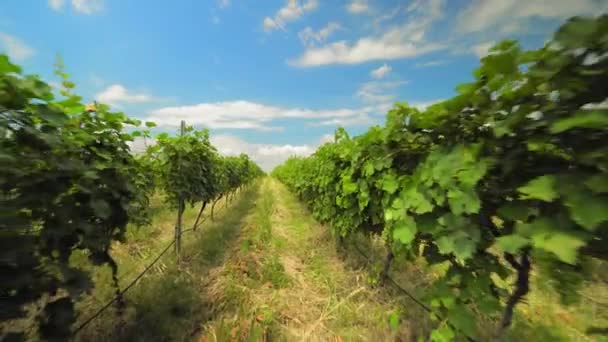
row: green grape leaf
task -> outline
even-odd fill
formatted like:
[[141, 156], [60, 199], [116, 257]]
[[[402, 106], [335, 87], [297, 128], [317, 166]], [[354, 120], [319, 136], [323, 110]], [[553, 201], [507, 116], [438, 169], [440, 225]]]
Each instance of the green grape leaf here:
[[15, 73], [19, 74], [21, 73], [21, 69], [19, 66], [12, 64], [9, 60], [8, 56], [4, 54], [0, 54], [0, 74], [9, 73]]
[[474, 335], [475, 331], [476, 317], [464, 306], [461, 304], [452, 307], [448, 312], [448, 321], [458, 330], [469, 336]]
[[608, 220], [608, 202], [605, 198], [593, 195], [585, 189], [573, 186], [563, 187], [564, 203], [570, 213], [572, 219], [586, 229], [591, 230], [595, 229], [602, 223]]
[[363, 172], [366, 177], [372, 176], [374, 174], [375, 170], [373, 162], [369, 161], [367, 161], [363, 166]]
[[448, 235], [438, 238], [435, 243], [439, 249], [442, 254], [454, 254], [458, 258], [462, 260], [466, 260], [472, 257], [475, 251], [478, 238], [469, 236], [470, 235], [463, 231], [457, 231]]
[[392, 201], [391, 206], [393, 209], [404, 210], [404, 212], [407, 207], [407, 205], [406, 203], [402, 197], [397, 197]]
[[158, 125], [155, 122], [147, 121], [146, 120], [145, 125], [146, 127], [151, 128], [155, 127]]
[[399, 186], [399, 183], [397, 178], [394, 174], [390, 173], [389, 174], [385, 174], [381, 180], [381, 188], [385, 191], [391, 194], [395, 193]]
[[463, 168], [459, 170], [457, 174], [458, 178], [464, 185], [468, 186], [472, 186], [476, 185], [479, 181], [486, 173], [488, 169], [492, 162], [490, 159], [482, 159], [474, 163], [472, 163]]
[[447, 324], [443, 324], [438, 328], [434, 329], [431, 333], [431, 340], [434, 342], [453, 342], [455, 337], [455, 334], [452, 328], [450, 328]]
[[495, 298], [491, 296], [481, 296], [475, 303], [477, 308], [482, 314], [489, 315], [494, 315], [502, 310], [501, 302]]
[[351, 181], [347, 178], [343, 177], [342, 179], [343, 179], [342, 183], [345, 195], [346, 194], [351, 194], [357, 192], [358, 188], [358, 184]]
[[69, 119], [67, 115], [60, 111], [54, 109], [45, 105], [38, 105], [34, 108], [36, 108], [37, 114], [43, 119], [54, 125], [62, 125], [66, 123]]
[[531, 242], [529, 239], [516, 234], [511, 234], [513, 235], [508, 235], [500, 237], [496, 239], [496, 244], [502, 251], [510, 253], [514, 253], [523, 247], [530, 244]]
[[601, 174], [597, 174], [590, 177], [585, 181], [585, 184], [592, 192], [597, 193], [608, 193], [608, 174], [603, 173]]
[[464, 213], [477, 213], [481, 206], [480, 200], [476, 194], [472, 191], [463, 191], [456, 189], [450, 189], [447, 194], [448, 200], [449, 205], [452, 212], [457, 215], [460, 215]]
[[432, 203], [427, 199], [423, 192], [419, 191], [416, 187], [411, 187], [409, 190], [403, 191], [400, 195], [403, 200], [408, 206], [411, 211], [418, 214], [422, 214], [427, 213], [432, 211], [433, 207]]
[[394, 222], [393, 238], [398, 241], [404, 244], [409, 244], [415, 237], [417, 230], [415, 221], [411, 217], [406, 215], [398, 221]]
[[523, 203], [511, 202], [513, 203], [508, 203], [503, 206], [496, 211], [501, 218], [505, 219], [517, 221], [524, 221], [528, 219], [531, 214], [531, 208]]
[[532, 180], [522, 187], [518, 188], [518, 191], [523, 194], [522, 197], [524, 199], [538, 199], [543, 201], [550, 202], [557, 198], [559, 196], [556, 190], [556, 176], [545, 175], [536, 178]]
[[586, 244], [586, 242], [579, 235], [561, 231], [553, 231], [549, 232], [540, 232], [531, 236], [535, 247], [553, 253], [563, 262], [571, 264], [575, 264], [577, 259], [578, 249]]
[[606, 128], [608, 125], [608, 110], [597, 110], [593, 111], [578, 111], [573, 115], [556, 121], [552, 124], [550, 129], [552, 133], [560, 133], [575, 128], [589, 128], [593, 129]]

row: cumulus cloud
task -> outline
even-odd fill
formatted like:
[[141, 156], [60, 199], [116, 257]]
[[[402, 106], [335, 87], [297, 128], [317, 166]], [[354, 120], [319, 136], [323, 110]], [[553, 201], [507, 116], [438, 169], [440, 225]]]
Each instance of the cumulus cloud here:
[[230, 0], [218, 0], [218, 6], [221, 8], [225, 8], [229, 6], [230, 6]]
[[264, 29], [268, 32], [279, 28], [284, 30], [287, 23], [297, 20], [307, 12], [314, 10], [318, 5], [317, 0], [287, 0], [286, 5], [277, 11], [277, 13], [272, 17], [264, 17], [263, 24]]
[[431, 61], [416, 63], [415, 67], [416, 66], [418, 68], [423, 68], [436, 66], [443, 65], [449, 63], [445, 60], [431, 60]]
[[308, 46], [313, 46], [317, 44], [325, 41], [331, 34], [337, 30], [341, 29], [341, 26], [337, 23], [331, 22], [316, 32], [309, 26], [299, 32], [298, 35], [303, 45]]
[[360, 38], [353, 42], [343, 40], [316, 47], [309, 47], [300, 57], [290, 60], [289, 64], [300, 67], [311, 67], [332, 64], [355, 64], [377, 60], [391, 60], [412, 57], [439, 50], [446, 47], [441, 44], [426, 42], [424, 38], [431, 27], [432, 23], [443, 16], [444, 0], [430, 0], [422, 2], [416, 7], [411, 9], [408, 21], [404, 24], [395, 26], [378, 35]]
[[56, 10], [60, 10], [63, 6], [64, 2], [64, 0], [49, 0], [49, 5], [52, 9]]
[[26, 43], [14, 36], [10, 35], [6, 33], [0, 32], [0, 43], [1, 51], [5, 53], [12, 59], [19, 61], [23, 61], [32, 56], [35, 52], [35, 50], [27, 45]]
[[104, 4], [104, 0], [72, 0], [72, 6], [75, 11], [84, 14], [90, 15], [103, 10]]
[[333, 142], [334, 140], [334, 135], [332, 134], [324, 134], [320, 139], [319, 144], [322, 145], [329, 142]]
[[483, 42], [475, 45], [471, 47], [471, 52], [473, 53], [480, 58], [481, 58], [485, 57], [488, 53], [490, 48], [491, 48], [495, 45], [495, 41], [490, 41], [486, 42]]
[[373, 123], [374, 119], [367, 114], [362, 114], [355, 117], [349, 118], [336, 118], [327, 120], [323, 120], [317, 123], [313, 124], [313, 126], [345, 126], [368, 125]]
[[370, 74], [373, 78], [377, 78], [378, 79], [382, 78], [387, 75], [392, 71], [392, 68], [388, 65], [386, 63], [376, 69], [372, 70]]
[[[75, 12], [83, 14], [90, 15], [103, 10], [104, 6], [104, 0], [71, 0], [71, 6]], [[64, 0], [48, 0], [49, 6], [54, 10], [58, 11], [62, 9], [66, 1]]]
[[348, 12], [349, 12], [353, 14], [361, 14], [369, 11], [369, 7], [366, 0], [354, 0], [349, 3], [346, 8], [347, 8]]
[[362, 84], [356, 94], [362, 101], [370, 103], [384, 103], [393, 102], [396, 98], [396, 94], [392, 91], [396, 88], [407, 83], [406, 81], [387, 81], [383, 82], [377, 81], [370, 81]]
[[421, 101], [415, 101], [409, 102], [409, 105], [414, 107], [422, 111], [432, 105], [440, 102], [444, 100], [442, 99], [435, 99], [437, 100]]
[[226, 134], [224, 135], [211, 135], [210, 141], [218, 150], [222, 155], [238, 155], [241, 153], [245, 153], [264, 170], [268, 172], [292, 156], [307, 156], [313, 153], [320, 144], [325, 141], [320, 140], [318, 143], [309, 145], [295, 145], [287, 144], [283, 145], [277, 144], [270, 144], [252, 143], [235, 136]]
[[[310, 144], [295, 145], [289, 144], [275, 144], [253, 143], [231, 134], [221, 134], [217, 135], [211, 134], [210, 139], [212, 145], [216, 147], [219, 153], [226, 156], [235, 155], [246, 154], [264, 170], [268, 172], [292, 156], [307, 156], [313, 153], [319, 146], [329, 142], [333, 142], [334, 138], [334, 134], [324, 134], [317, 141]], [[147, 147], [152, 146], [157, 142], [152, 138], [148, 138], [138, 137], [128, 144], [134, 153], [140, 153], [145, 151]]]
[[269, 130], [279, 130], [282, 128], [270, 125], [274, 119], [306, 119], [325, 120], [353, 118], [376, 110], [371, 107], [358, 108], [354, 109], [349, 108], [327, 109], [288, 108], [263, 104], [249, 101], [239, 100], [231, 101], [208, 103], [203, 103], [192, 105], [168, 107], [158, 109], [151, 112], [146, 120], [155, 122], [161, 126], [177, 126], [182, 119], [192, 125], [203, 125], [210, 128], [223, 128]]
[[474, 0], [459, 14], [457, 27], [459, 31], [464, 33], [477, 32], [492, 29], [498, 27], [505, 27], [511, 31], [519, 26], [528, 19], [534, 18], [557, 19], [564, 19], [576, 15], [581, 15], [599, 13], [608, 9], [608, 5], [603, 0], [554, 0], [550, 1], [542, 0]]
[[148, 138], [140, 136], [141, 137], [135, 137], [132, 141], [126, 142], [129, 147], [131, 152], [136, 154], [145, 152], [148, 147], [153, 146], [156, 144], [156, 140], [153, 138]]
[[126, 103], [143, 103], [152, 102], [156, 100], [155, 98], [147, 94], [133, 92], [129, 90], [121, 84], [114, 84], [111, 85], [101, 92], [97, 94], [95, 98], [102, 103], [106, 103], [112, 105], [118, 105]]
[[379, 37], [368, 37], [360, 39], [352, 45], [345, 41], [340, 41], [316, 48], [309, 48], [303, 55], [296, 59], [290, 61], [290, 64], [299, 67], [311, 67], [332, 64], [357, 64], [370, 61], [379, 60], [391, 60], [412, 57], [438, 50], [444, 48], [440, 44], [426, 43], [420, 42], [425, 32], [421, 30], [413, 31], [406, 26], [413, 26], [409, 24], [402, 27], [398, 27], [391, 30]]

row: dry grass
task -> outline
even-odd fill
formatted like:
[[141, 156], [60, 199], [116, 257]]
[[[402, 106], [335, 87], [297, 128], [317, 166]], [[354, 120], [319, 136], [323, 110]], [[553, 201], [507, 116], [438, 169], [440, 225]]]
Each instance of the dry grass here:
[[[167, 253], [152, 271], [147, 274], [125, 297], [126, 307], [122, 315], [112, 308], [99, 317], [77, 336], [77, 340], [86, 341], [109, 341], [192, 340], [199, 330], [202, 323], [212, 317], [213, 301], [205, 296], [206, 289], [209, 283], [209, 272], [225, 261], [225, 252], [232, 245], [252, 208], [257, 192], [252, 188], [240, 194], [231, 204], [216, 210], [215, 222], [207, 221], [197, 231], [183, 236], [183, 246], [178, 263], [174, 253]], [[119, 269], [129, 271], [122, 273], [121, 285], [133, 278], [133, 273], [137, 273], [170, 242], [173, 236], [173, 228], [175, 211], [168, 208], [161, 207], [148, 231], [154, 238], [146, 237], [143, 231], [131, 236], [127, 244], [115, 246], [112, 253], [119, 264]], [[114, 294], [108, 279], [109, 275], [107, 270], [95, 270], [95, 288], [91, 296], [83, 299], [79, 304], [81, 319], [86, 317]], [[185, 213], [185, 223], [193, 224], [199, 208], [189, 208]]]
[[[414, 339], [409, 324], [404, 321], [397, 329], [391, 329], [388, 324], [388, 316], [400, 311], [400, 299], [382, 290], [373, 289], [367, 282], [368, 274], [361, 269], [350, 267], [343, 262], [336, 251], [333, 241], [327, 230], [319, 225], [307, 215], [302, 215], [303, 208], [276, 180], [266, 179], [253, 221], [242, 233], [230, 260], [214, 273], [217, 277], [208, 288], [218, 306], [217, 317], [205, 325], [202, 341], [238, 340], [243, 341], [263, 340], [284, 341], [386, 341], [391, 340], [408, 341]], [[270, 234], [260, 233], [266, 229], [270, 220]], [[276, 279], [287, 279], [283, 283]]]

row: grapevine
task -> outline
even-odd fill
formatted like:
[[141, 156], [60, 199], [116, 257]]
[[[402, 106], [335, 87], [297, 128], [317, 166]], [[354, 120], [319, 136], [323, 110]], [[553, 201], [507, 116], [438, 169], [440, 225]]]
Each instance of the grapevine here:
[[[430, 338], [437, 341], [449, 341], [459, 335], [476, 336], [475, 315], [483, 315], [497, 321], [496, 336], [500, 338], [511, 324], [516, 305], [528, 294], [531, 270], [548, 264], [572, 274], [583, 272], [588, 258], [607, 259], [608, 213], [608, 113], [606, 103], [608, 93], [608, 15], [595, 18], [572, 18], [560, 28], [545, 46], [537, 50], [525, 51], [514, 41], [505, 41], [497, 44], [474, 72], [475, 81], [457, 87], [458, 95], [421, 111], [401, 102], [388, 112], [385, 126], [374, 126], [364, 134], [351, 139], [342, 128], [336, 132], [334, 142], [323, 145], [311, 157], [290, 159], [272, 172], [307, 204], [316, 218], [329, 224], [336, 235], [343, 237], [358, 231], [380, 234], [390, 248], [389, 263], [394, 252], [412, 258], [424, 258], [428, 264], [445, 264], [447, 269], [430, 289], [428, 303], [446, 319], [438, 323]], [[502, 288], [496, 278], [515, 281], [511, 289]], [[544, 276], [558, 276], [559, 272], [543, 272]]]
[[[94, 287], [89, 272], [69, 261], [74, 252], [86, 255], [94, 266], [110, 265], [118, 299], [122, 293], [118, 287], [117, 265], [109, 252], [114, 241], [124, 241], [127, 224], [144, 226], [150, 223], [150, 195], [158, 188], [175, 208], [180, 201], [206, 204], [233, 193], [263, 174], [262, 170], [246, 156], [222, 157], [210, 143], [208, 130], [196, 131], [191, 128], [182, 136], [157, 135], [155, 144], [145, 154], [137, 155], [131, 151], [130, 144], [138, 137], [150, 138], [150, 130], [155, 124], [147, 121], [145, 131], [133, 130], [142, 123], [99, 103], [85, 105], [73, 91], [75, 85], [70, 81], [60, 60], [56, 65], [56, 73], [62, 80], [61, 96], [55, 96], [52, 87], [35, 76], [23, 74], [20, 67], [10, 62], [6, 55], [0, 55], [0, 212], [0, 321], [6, 322], [35, 317], [35, 326], [40, 338], [65, 340], [71, 335], [76, 316], [74, 303]], [[12, 331], [1, 338], [26, 339], [28, 331]], [[182, 205], [177, 215], [184, 213]]]

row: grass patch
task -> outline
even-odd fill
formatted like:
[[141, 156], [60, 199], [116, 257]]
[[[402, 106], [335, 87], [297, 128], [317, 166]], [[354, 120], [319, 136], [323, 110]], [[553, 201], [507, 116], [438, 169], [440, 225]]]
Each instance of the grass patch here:
[[[204, 289], [206, 276], [210, 269], [221, 264], [225, 253], [237, 235], [245, 218], [253, 207], [256, 189], [250, 188], [240, 194], [236, 200], [223, 210], [216, 210], [216, 222], [207, 221], [195, 232], [182, 236], [182, 251], [178, 262], [174, 253], [168, 252], [141, 281], [125, 295], [126, 305], [121, 315], [114, 306], [94, 321], [77, 336], [78, 341], [150, 341], [191, 340], [198, 332], [202, 322], [212, 317], [213, 300], [205, 296]], [[160, 232], [159, 236], [168, 236], [167, 242], [141, 240], [150, 254], [155, 256], [172, 238], [174, 219], [173, 215], [166, 214], [162, 211], [153, 219], [168, 230]], [[96, 283], [94, 294], [79, 303], [83, 317], [88, 317], [88, 313], [97, 309], [105, 299], [93, 301], [94, 296], [102, 293], [110, 299], [113, 294], [105, 280]], [[128, 264], [137, 262], [134, 258], [129, 259], [130, 253], [120, 253], [117, 257], [121, 268]], [[198, 208], [189, 208], [185, 214], [185, 222], [194, 222]], [[99, 272], [96, 279], [103, 279], [105, 272]], [[128, 244], [118, 248], [127, 250], [133, 247]], [[137, 266], [144, 268], [146, 262]], [[130, 282], [132, 276], [124, 278]], [[160, 221], [161, 218], [169, 221]]]
[[291, 282], [290, 278], [286, 275], [284, 266], [283, 265], [276, 256], [271, 256], [263, 263], [262, 270], [262, 281], [265, 283], [269, 282], [276, 288], [283, 288], [288, 286]]

